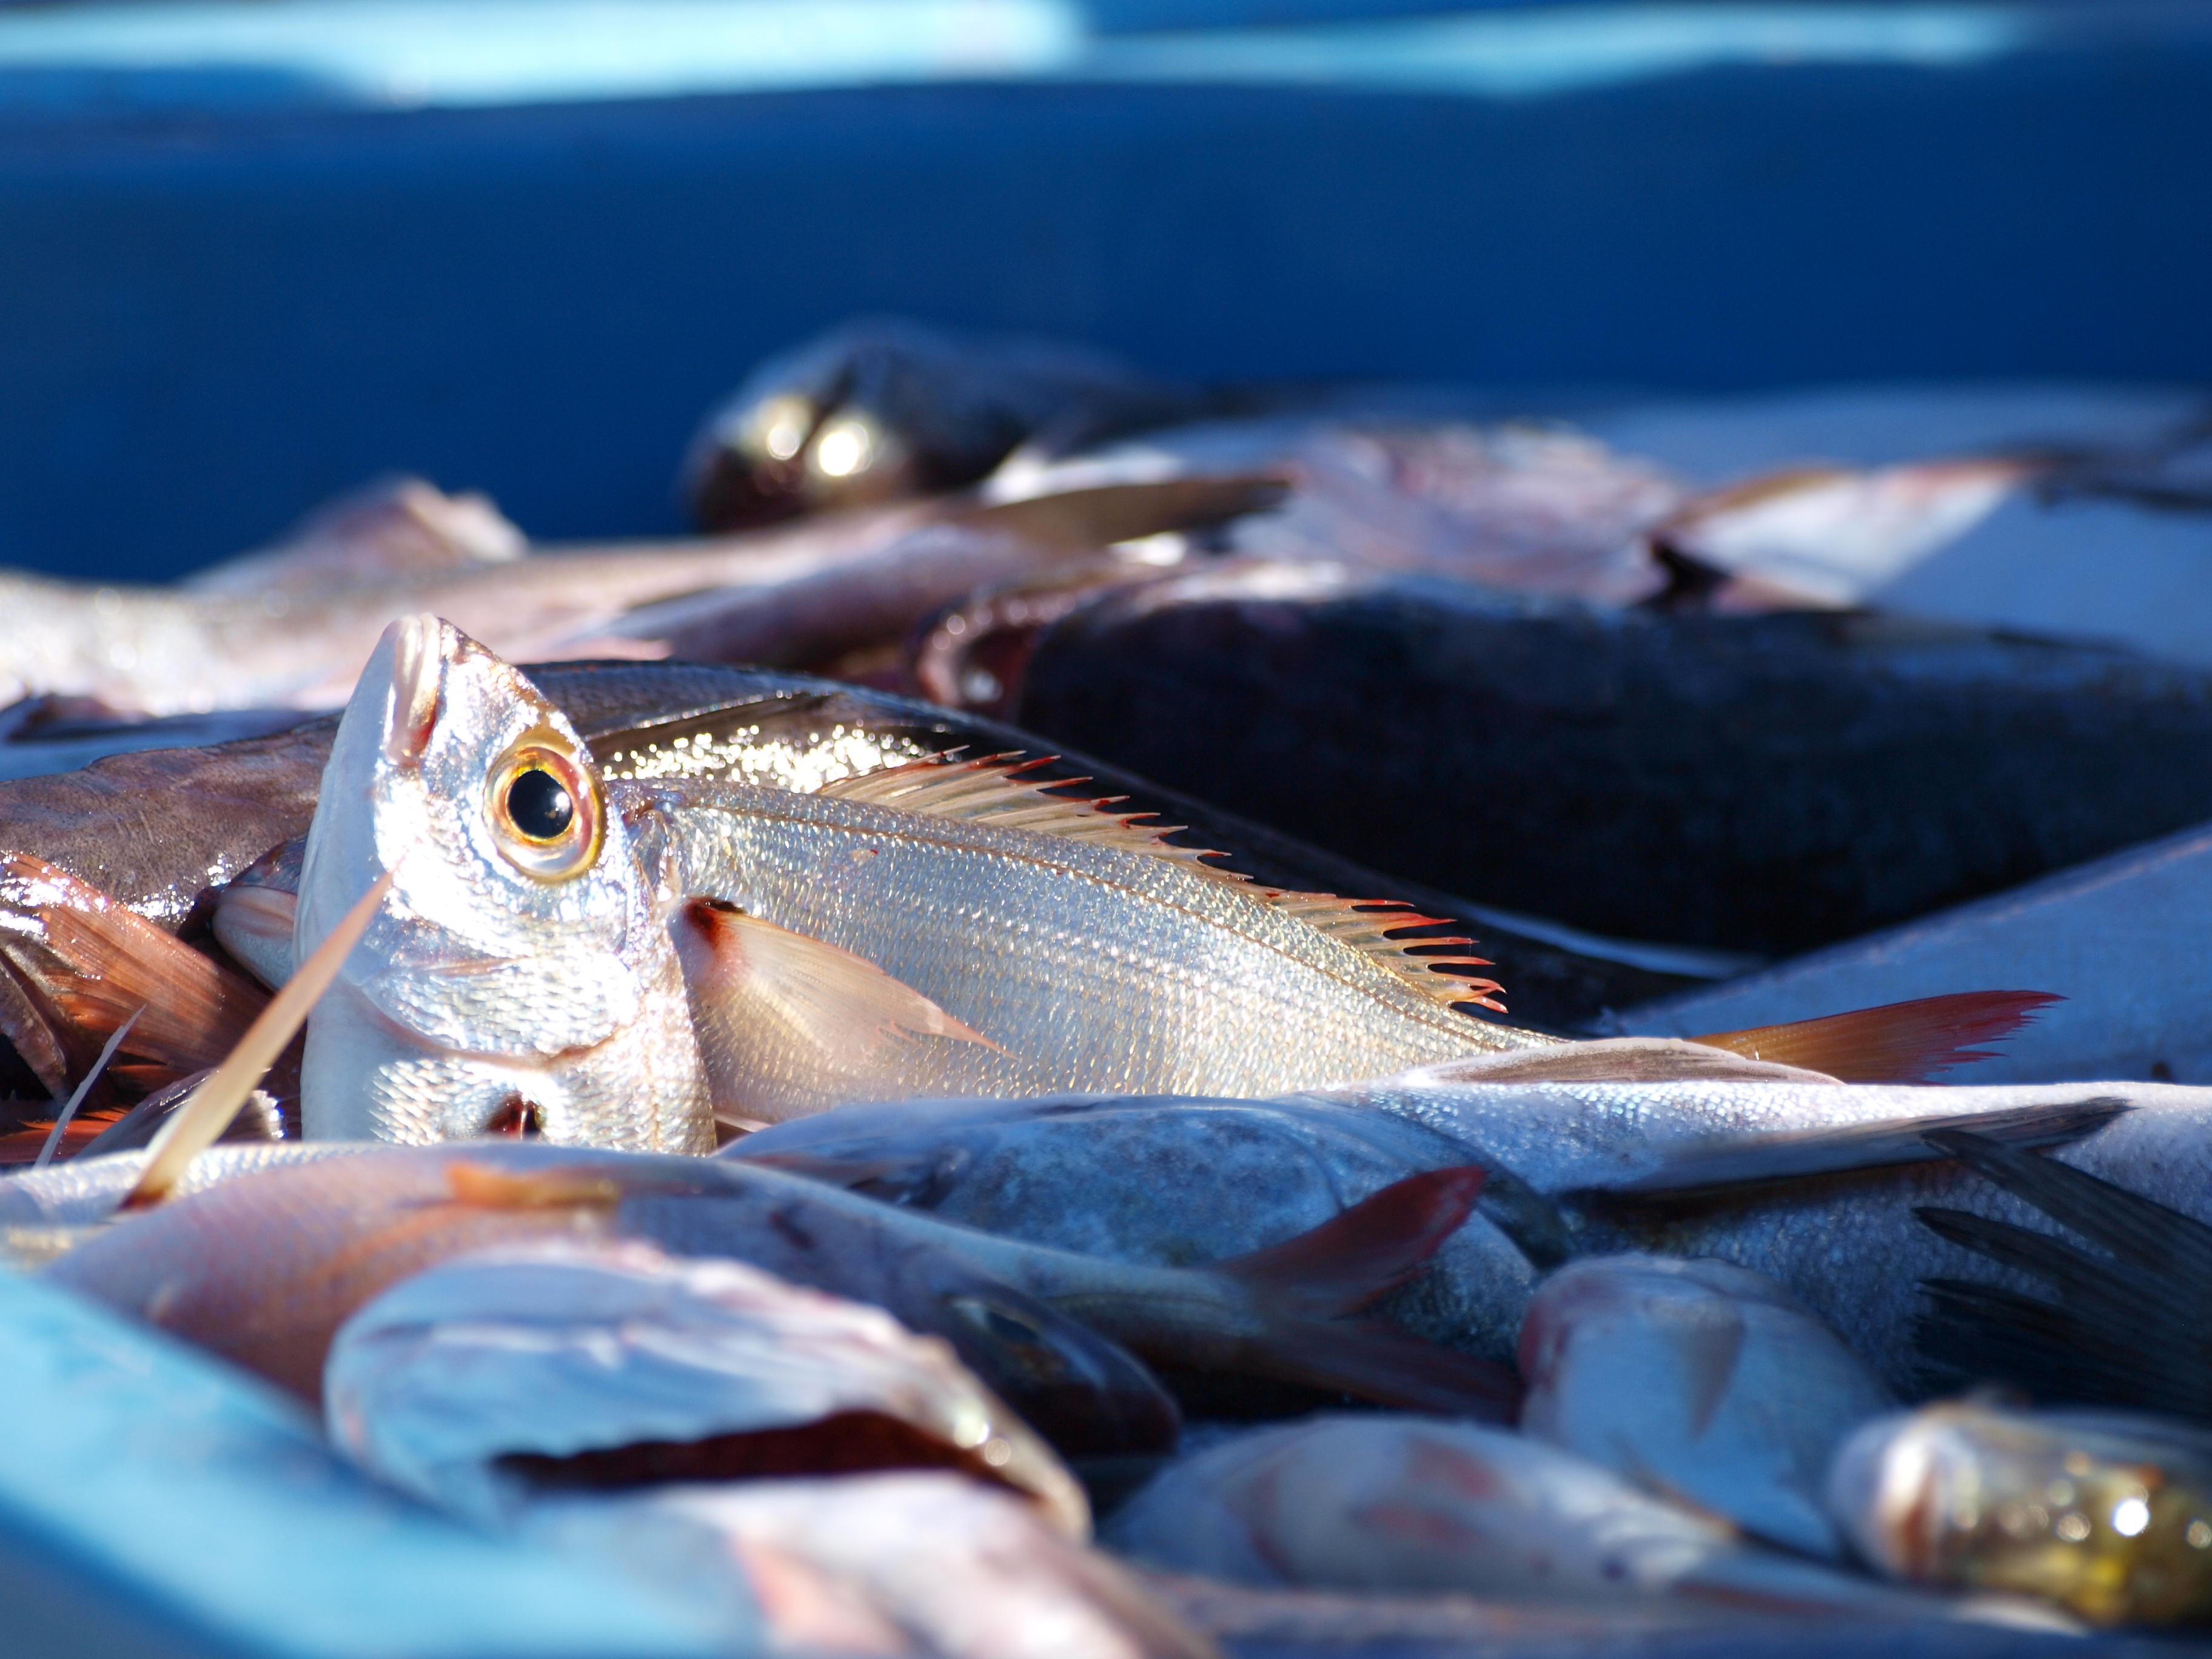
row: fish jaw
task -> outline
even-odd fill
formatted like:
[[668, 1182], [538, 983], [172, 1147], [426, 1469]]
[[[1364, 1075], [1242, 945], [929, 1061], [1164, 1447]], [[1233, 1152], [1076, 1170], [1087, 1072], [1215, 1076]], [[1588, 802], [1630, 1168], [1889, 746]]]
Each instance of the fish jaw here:
[[[370, 883], [397, 869], [392, 892], [339, 981], [311, 1018], [302, 1115], [309, 1135], [366, 1135], [416, 1141], [521, 1128], [571, 1143], [667, 1151], [711, 1151], [713, 1126], [661, 892], [639, 866], [626, 824], [609, 809], [595, 766], [570, 723], [525, 677], [447, 623], [425, 616], [392, 623], [362, 677], [334, 741], [302, 864], [293, 952], [302, 960]], [[567, 815], [561, 835], [534, 840], [516, 829], [508, 786], [532, 769], [557, 780]]]

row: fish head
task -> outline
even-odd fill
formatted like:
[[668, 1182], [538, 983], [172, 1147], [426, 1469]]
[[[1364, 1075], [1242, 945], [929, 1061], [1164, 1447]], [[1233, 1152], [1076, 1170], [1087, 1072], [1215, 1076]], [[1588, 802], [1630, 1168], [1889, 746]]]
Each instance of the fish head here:
[[302, 961], [370, 884], [392, 872], [392, 890], [340, 978], [311, 1016], [302, 1080], [303, 1126], [309, 1138], [368, 1138], [418, 1143], [495, 1133], [536, 1133], [557, 1142], [662, 1151], [711, 1151], [711, 1119], [661, 896], [574, 726], [522, 673], [447, 623], [427, 615], [393, 623], [362, 672], [333, 744], [301, 866], [294, 957]]

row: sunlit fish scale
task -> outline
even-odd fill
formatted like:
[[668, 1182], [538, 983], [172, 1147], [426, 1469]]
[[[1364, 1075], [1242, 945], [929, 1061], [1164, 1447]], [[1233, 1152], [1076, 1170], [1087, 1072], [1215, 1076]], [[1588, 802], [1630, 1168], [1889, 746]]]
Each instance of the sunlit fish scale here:
[[1437, 1348], [1378, 1322], [1346, 1318], [1418, 1273], [1468, 1216], [1482, 1176], [1465, 1167], [1413, 1176], [1276, 1248], [1201, 1267], [1164, 1267], [1102, 1260], [990, 1236], [752, 1164], [488, 1141], [434, 1147], [383, 1147], [358, 1156], [246, 1174], [94, 1234], [48, 1270], [53, 1280], [172, 1330], [314, 1398], [333, 1333], [363, 1303], [410, 1274], [470, 1250], [517, 1243], [642, 1237], [678, 1255], [740, 1259], [789, 1280], [884, 1307], [910, 1328], [942, 1336], [989, 1385], [1042, 1429], [1054, 1413], [1097, 1452], [1151, 1451], [1174, 1437], [1175, 1413], [1149, 1376], [1115, 1345], [1183, 1368], [1276, 1378], [1394, 1402], [1494, 1416], [1510, 1407], [1513, 1386], [1496, 1366]]
[[[649, 811], [665, 836], [678, 889], [724, 900], [769, 923], [863, 957], [988, 1040], [934, 1043], [908, 1056], [899, 1082], [911, 1094], [1027, 1094], [1067, 1091], [1195, 1091], [1255, 1095], [1377, 1073], [1470, 1052], [1546, 1045], [1553, 1040], [1459, 1015], [1255, 890], [1170, 858], [989, 823], [927, 818], [861, 801], [720, 784], [679, 790], [617, 787], [611, 797], [634, 821]], [[772, 1120], [836, 1103], [832, 1091], [764, 1099], [750, 1093], [728, 1066], [714, 1077], [717, 1107]], [[787, 1079], [799, 1068], [788, 1052], [751, 1034], [702, 1024], [708, 1059], [742, 1053], [756, 1075]]]

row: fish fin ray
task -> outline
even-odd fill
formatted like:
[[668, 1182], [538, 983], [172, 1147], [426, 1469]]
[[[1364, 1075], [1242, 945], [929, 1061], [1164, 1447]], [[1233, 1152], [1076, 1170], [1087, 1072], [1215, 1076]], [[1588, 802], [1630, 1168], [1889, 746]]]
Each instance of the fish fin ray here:
[[1389, 1185], [1321, 1225], [1278, 1244], [1211, 1265], [1210, 1271], [1233, 1278], [1274, 1310], [1310, 1319], [1325, 1319], [1354, 1312], [1418, 1273], [1472, 1212], [1486, 1176], [1478, 1166], [1465, 1165], [1422, 1172]]
[[1723, 1139], [1687, 1147], [1655, 1170], [1631, 1180], [1580, 1189], [1616, 1197], [1674, 1196], [1873, 1168], [1884, 1168], [1950, 1156], [1929, 1139], [1948, 1130], [1971, 1128], [1996, 1143], [2014, 1146], [2045, 1146], [2071, 1143], [2097, 1131], [2133, 1108], [2114, 1097], [2094, 1097], [2082, 1100], [2032, 1105], [1978, 1114], [1943, 1114], [1812, 1130]]
[[99, 889], [29, 854], [0, 854], [0, 908], [31, 921], [33, 928], [0, 930], [0, 951], [32, 1005], [46, 1015], [65, 1053], [81, 1044], [93, 1050], [143, 1008], [123, 1051], [163, 1068], [166, 1081], [218, 1064], [229, 1054], [270, 999], [258, 986], [173, 937]]
[[[1088, 781], [1030, 776], [1058, 757], [1024, 758], [1018, 752], [963, 760], [933, 757], [833, 781], [816, 793], [928, 816], [1000, 825], [1166, 860], [1206, 878], [1243, 886], [1249, 878], [1205, 861], [1226, 855], [1215, 851], [1177, 847], [1163, 839], [1182, 827], [1155, 823], [1156, 814], [1111, 812], [1122, 796], [1085, 799], [1045, 793]], [[1327, 894], [1252, 888], [1253, 896], [1363, 955], [1410, 988], [1440, 1004], [1474, 1003], [1503, 1013], [1498, 982], [1443, 971], [1449, 968], [1493, 965], [1478, 956], [1410, 955], [1413, 949], [1433, 950], [1474, 943], [1465, 938], [1397, 940], [1389, 935], [1408, 928], [1441, 925], [1449, 919], [1422, 915], [1398, 901], [1347, 899]]]
[[1004, 1054], [1006, 1050], [901, 980], [854, 953], [716, 901], [696, 898], [684, 909], [685, 919], [704, 952], [678, 951], [694, 994], [765, 1005], [813, 1045], [828, 1053], [854, 1049], [864, 1058], [877, 1056], [915, 1036], [936, 1036], [980, 1045]]
[[2212, 1279], [2212, 1227], [2168, 1206], [2061, 1163], [2037, 1158], [1960, 1125], [1929, 1128], [1925, 1138], [1940, 1150], [1960, 1159], [1987, 1180], [2130, 1264], [2166, 1273], [2185, 1271]]
[[1778, 1025], [1698, 1036], [1690, 1040], [1749, 1056], [1830, 1074], [1847, 1083], [1923, 1083], [1932, 1072], [1995, 1056], [1970, 1045], [2008, 1036], [2061, 997], [2044, 992], [2011, 990], [1961, 993], [1905, 1001]]

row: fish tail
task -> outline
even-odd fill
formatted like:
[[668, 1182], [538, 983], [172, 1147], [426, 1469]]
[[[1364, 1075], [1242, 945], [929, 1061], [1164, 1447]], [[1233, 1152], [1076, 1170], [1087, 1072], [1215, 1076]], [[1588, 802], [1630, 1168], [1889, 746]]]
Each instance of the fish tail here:
[[1284, 1381], [1353, 1395], [1389, 1406], [1510, 1421], [1518, 1407], [1519, 1384], [1502, 1366], [1440, 1347], [1386, 1323], [1343, 1319], [1420, 1273], [1471, 1212], [1486, 1177], [1480, 1167], [1462, 1166], [1420, 1173], [1392, 1184], [1320, 1226], [1276, 1246], [1217, 1264], [1212, 1270], [1237, 1283], [1261, 1315], [1261, 1329], [1241, 1342], [1237, 1368]]
[[1954, 994], [1887, 1005], [1783, 1024], [1700, 1036], [1692, 1040], [1759, 1060], [1826, 1073], [1843, 1081], [1860, 1083], [1916, 1083], [1946, 1067], [1996, 1057], [1971, 1045], [2007, 1037], [2029, 1021], [2039, 1009], [2064, 999], [2045, 992], [2009, 990]]

